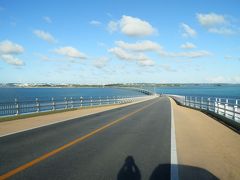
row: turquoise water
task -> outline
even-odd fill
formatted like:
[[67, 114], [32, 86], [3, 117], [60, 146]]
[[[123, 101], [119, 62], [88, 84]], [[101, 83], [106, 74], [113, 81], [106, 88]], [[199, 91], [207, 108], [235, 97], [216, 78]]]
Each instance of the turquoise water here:
[[200, 86], [192, 85], [184, 85], [186, 86], [174, 87], [161, 87], [156, 88], [156, 92], [158, 93], [169, 94], [173, 94], [187, 96], [197, 96], [208, 97], [212, 97], [229, 98], [240, 99], [240, 85], [223, 85], [219, 86], [213, 85], [198, 85]]
[[87, 98], [90, 97], [94, 98], [105, 97], [110, 96], [108, 97], [117, 96], [142, 96], [143, 94], [137, 91], [133, 90], [122, 89], [112, 88], [0, 88], [0, 102], [4, 102], [8, 101], [13, 102], [16, 97], [19, 101], [30, 100], [34, 100], [37, 98], [40, 100], [48, 100], [53, 97], [55, 99], [63, 99], [66, 97], [68, 98], [73, 97], [71, 98], [78, 97], [83, 97]]

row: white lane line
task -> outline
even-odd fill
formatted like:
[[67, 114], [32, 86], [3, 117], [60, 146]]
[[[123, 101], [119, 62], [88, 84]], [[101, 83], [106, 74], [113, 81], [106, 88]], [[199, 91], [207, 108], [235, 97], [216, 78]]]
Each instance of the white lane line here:
[[170, 100], [171, 106], [171, 180], [177, 180], [179, 179], [178, 174], [178, 168], [177, 153], [176, 142], [175, 129], [174, 116], [173, 109], [171, 101]]

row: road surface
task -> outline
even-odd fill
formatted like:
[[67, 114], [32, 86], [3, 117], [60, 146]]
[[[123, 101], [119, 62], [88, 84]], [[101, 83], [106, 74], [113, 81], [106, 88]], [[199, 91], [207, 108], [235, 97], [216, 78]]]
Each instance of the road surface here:
[[165, 97], [161, 97], [148, 101], [117, 109], [52, 125], [23, 132], [0, 138], [0, 179], [8, 178], [13, 179], [82, 179], [84, 180], [99, 179], [97, 180], [116, 179], [120, 180], [125, 179], [148, 179], [152, 180], [157, 179], [170, 179], [171, 145], [171, 107], [169, 99]]

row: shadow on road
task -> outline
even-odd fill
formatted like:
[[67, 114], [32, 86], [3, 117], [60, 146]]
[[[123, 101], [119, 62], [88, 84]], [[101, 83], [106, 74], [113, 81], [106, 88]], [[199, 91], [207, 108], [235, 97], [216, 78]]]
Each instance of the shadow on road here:
[[[185, 165], [181, 165], [179, 164], [177, 165], [173, 165], [178, 167], [179, 175], [179, 179], [188, 180], [188, 179], [197, 180], [219, 180], [219, 178], [218, 178], [210, 172], [202, 168]], [[163, 180], [170, 179], [170, 173], [171, 165], [169, 164], [160, 164], [155, 168], [150, 177], [150, 180]]]
[[128, 156], [125, 160], [125, 162], [119, 172], [117, 178], [117, 180], [140, 180], [141, 178], [141, 174], [139, 169], [135, 163], [134, 158], [132, 156]]
[[[178, 167], [179, 175], [179, 179], [184, 179], [189, 180], [187, 179], [202, 180], [219, 180], [219, 178], [218, 178], [210, 172], [202, 168], [185, 165], [183, 165], [177, 164], [179, 165], [174, 165]], [[139, 169], [135, 163], [134, 159], [132, 156], [128, 156], [125, 160], [124, 164], [123, 165], [118, 173], [117, 178], [117, 180], [141, 180], [141, 173]], [[170, 174], [171, 166], [170, 164], [160, 164], [155, 168], [150, 176], [149, 180], [167, 180], [171, 178]]]

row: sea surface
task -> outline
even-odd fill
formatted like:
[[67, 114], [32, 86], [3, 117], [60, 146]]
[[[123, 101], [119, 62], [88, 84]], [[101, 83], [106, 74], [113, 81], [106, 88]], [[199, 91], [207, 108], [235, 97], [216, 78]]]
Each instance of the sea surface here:
[[156, 90], [157, 93], [166, 94], [173, 94], [187, 96], [207, 97], [214, 97], [225, 98], [240, 99], [240, 85], [219, 85], [221, 86], [213, 85], [183, 85], [185, 86], [173, 87], [157, 87]]
[[69, 98], [81, 98], [79, 97], [88, 98], [97, 98], [101, 97], [103, 98], [109, 96], [107, 97], [120, 96], [140, 96], [145, 95], [135, 90], [131, 90], [118, 88], [0, 88], [0, 102], [11, 102], [15, 100], [16, 97], [19, 101], [29, 101], [34, 100], [37, 98], [40, 100], [49, 100], [52, 98], [62, 100], [60, 99]]
[[[40, 100], [49, 100], [50, 98], [61, 99], [73, 97], [73, 98], [80, 97], [86, 98], [90, 97], [95, 98], [103, 97], [124, 96], [139, 96], [144, 95], [137, 91], [133, 90], [113, 88], [0, 88], [0, 102], [8, 102], [14, 101], [16, 97], [19, 101], [30, 100], [34, 100], [37, 98]], [[183, 85], [185, 86], [167, 87], [156, 87], [155, 89], [156, 93], [163, 94], [173, 94], [187, 96], [217, 97], [224, 98], [240, 99], [240, 85], [223, 85], [219, 86], [213, 85]]]

